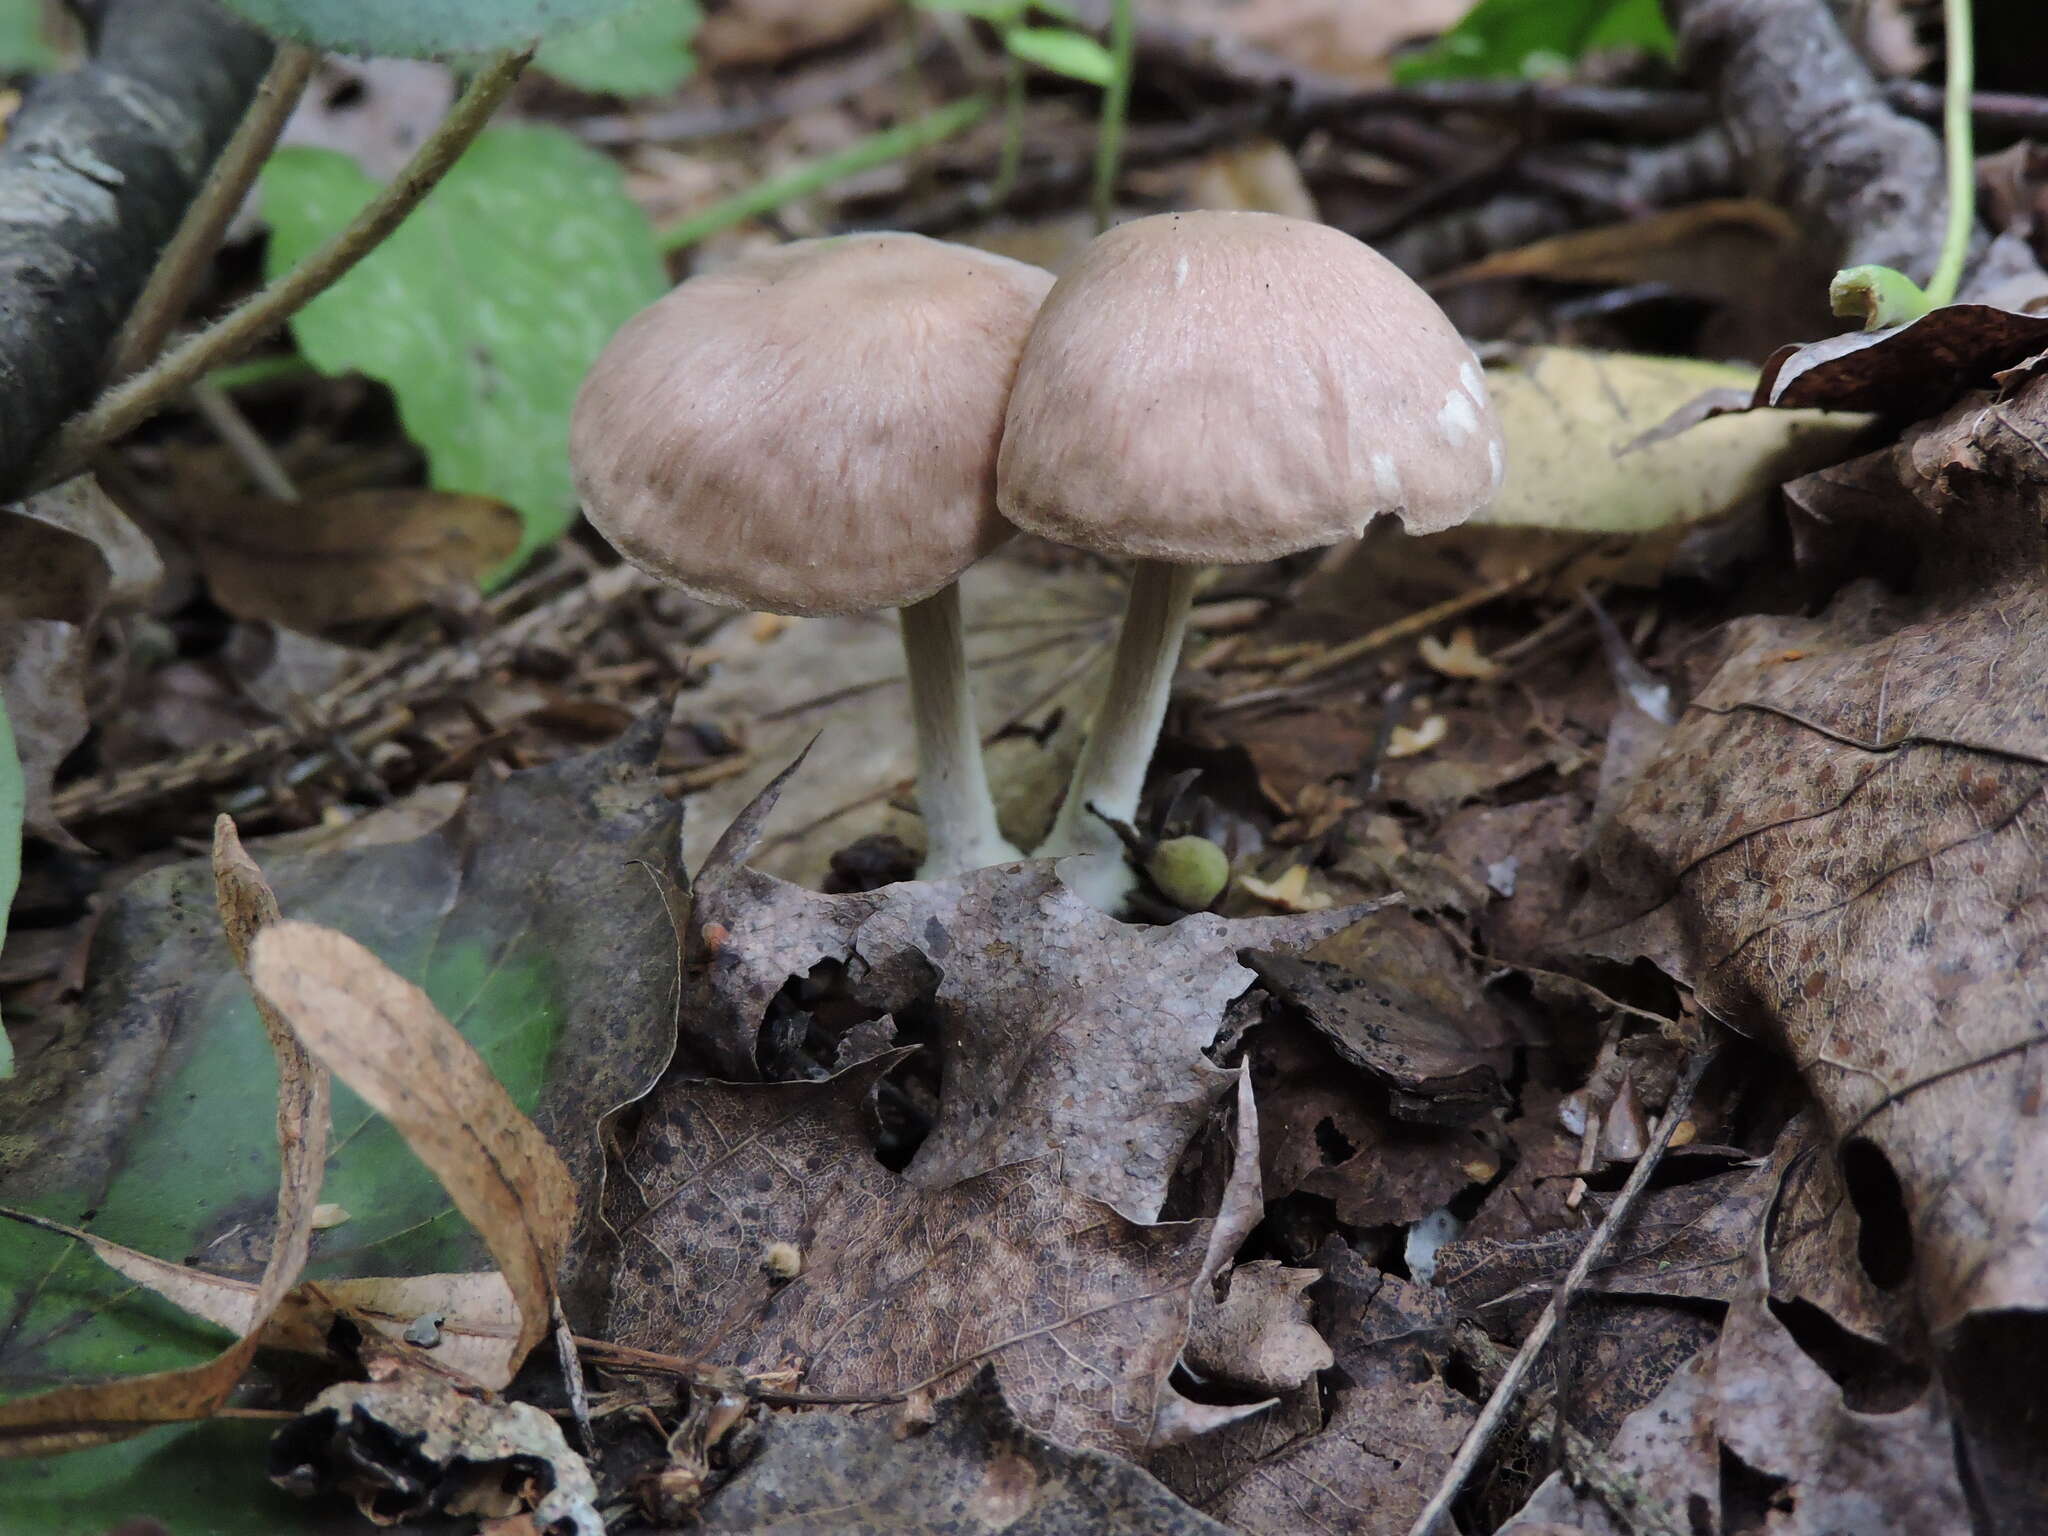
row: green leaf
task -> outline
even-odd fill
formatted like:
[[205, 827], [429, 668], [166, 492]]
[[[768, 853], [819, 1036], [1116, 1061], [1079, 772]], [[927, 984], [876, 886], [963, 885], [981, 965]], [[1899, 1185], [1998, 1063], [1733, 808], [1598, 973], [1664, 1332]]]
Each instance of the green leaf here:
[[1047, 71], [1106, 89], [1116, 77], [1116, 65], [1109, 51], [1092, 37], [1069, 29], [1025, 27], [1009, 30], [1002, 39], [1009, 51], [1018, 58]]
[[695, 64], [689, 45], [702, 19], [696, 0], [646, 0], [635, 8], [546, 42], [536, 57], [534, 66], [582, 90], [627, 97], [659, 94], [675, 88], [693, 72]]
[[[576, 513], [567, 454], [568, 417], [582, 375], [616, 328], [668, 286], [651, 230], [625, 193], [617, 166], [557, 128], [507, 125], [486, 131], [419, 209], [378, 250], [293, 319], [294, 336], [307, 360], [324, 373], [363, 372], [391, 386], [407, 431], [426, 451], [435, 488], [493, 496], [514, 506], [525, 520], [524, 540], [515, 562], [566, 530]], [[280, 151], [262, 173], [263, 204], [272, 224], [267, 271], [276, 277], [345, 225], [376, 188], [350, 158], [332, 151], [297, 148]]]
[[1013, 23], [1022, 18], [1030, 0], [912, 0], [917, 9], [929, 12], [941, 12], [967, 15], [999, 26]]
[[[6, 709], [4, 697], [0, 697], [0, 945], [4, 945], [8, 914], [19, 880], [26, 791], [25, 778]], [[13, 1056], [11, 1044], [0, 1020], [0, 1080], [13, 1076]]]
[[1542, 75], [1557, 72], [1590, 50], [1634, 46], [1666, 58], [1675, 54], [1675, 42], [1656, 0], [1480, 0], [1458, 25], [1428, 48], [1395, 61], [1395, 79], [1404, 84], [1436, 79]]
[[50, 45], [43, 28], [44, 0], [0, 0], [0, 75], [27, 74], [51, 69], [58, 61], [56, 52]]
[[426, 57], [481, 53], [514, 47], [561, 34], [632, 8], [640, 0], [221, 0], [226, 7], [271, 35], [342, 53]]
[[[675, 939], [658, 883], [677, 874], [677, 809], [663, 797], [654, 767], [660, 725], [651, 719], [605, 750], [519, 774], [474, 795], [452, 823], [410, 843], [293, 854], [255, 852], [286, 913], [347, 931], [431, 995], [565, 1156], [587, 1214], [595, 1209], [598, 1115], [636, 1095], [665, 1061], [674, 1040]], [[156, 871], [127, 885], [103, 917], [79, 1038], [93, 1047], [26, 1056], [3, 1126], [38, 1154], [0, 1163], [0, 1199], [158, 1255], [251, 1278], [275, 1204], [275, 1058], [219, 931], [209, 867], [200, 861]], [[184, 1536], [270, 1536], [327, 1523], [322, 1509], [279, 1496], [262, 1475], [265, 1425], [219, 1424], [165, 1429], [94, 1451], [8, 1463], [0, 1476], [0, 1534], [98, 1536], [124, 1519], [149, 1514]], [[131, 1285], [67, 1239], [10, 1225], [0, 1232], [0, 1397], [82, 1379], [190, 1365], [220, 1348], [225, 1335]], [[322, 1199], [347, 1209], [349, 1220], [318, 1235], [309, 1275], [390, 1275], [485, 1268], [482, 1246], [396, 1131], [338, 1083]], [[573, 1311], [586, 1279], [572, 1268], [567, 1283]], [[571, 1265], [593, 1256], [587, 1228]]]

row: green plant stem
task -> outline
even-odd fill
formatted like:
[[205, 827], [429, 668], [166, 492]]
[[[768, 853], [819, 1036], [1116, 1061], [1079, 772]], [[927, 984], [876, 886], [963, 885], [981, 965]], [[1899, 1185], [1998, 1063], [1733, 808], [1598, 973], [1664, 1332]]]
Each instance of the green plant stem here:
[[1023, 61], [1012, 54], [1005, 57], [1004, 136], [997, 172], [989, 194], [990, 207], [1001, 208], [1014, 190], [1020, 174], [1024, 132], [1024, 116], [1026, 101], [1026, 76]]
[[1110, 50], [1116, 73], [1104, 93], [1095, 157], [1092, 205], [1097, 233], [1107, 229], [1113, 216], [1118, 172], [1120, 166], [1135, 54], [1135, 0], [1114, 0], [1110, 32]]
[[1971, 103], [1974, 69], [1974, 52], [1971, 0], [1944, 0], [1946, 56], [1944, 131], [1948, 187], [1948, 208], [1943, 243], [1938, 263], [1926, 289], [1931, 308], [1951, 303], [1957, 293], [1974, 225], [1974, 165]]
[[244, 118], [228, 142], [161, 257], [116, 340], [107, 377], [118, 382], [153, 361], [186, 308], [219, 248], [225, 230], [244, 200], [302, 94], [318, 56], [315, 50], [287, 43], [280, 47]]
[[795, 168], [723, 200], [656, 235], [661, 250], [671, 253], [688, 247], [713, 234], [817, 192], [833, 184], [888, 163], [953, 136], [979, 120], [990, 108], [989, 98], [977, 94], [858, 141], [834, 155]]
[[474, 140], [515, 83], [532, 54], [530, 48], [497, 56], [484, 67], [400, 174], [363, 208], [347, 227], [307, 259], [205, 329], [182, 342], [141, 373], [109, 390], [90, 408], [67, 424], [36, 470], [32, 489], [42, 489], [81, 472], [95, 453], [154, 415], [210, 371], [236, 360], [337, 281], [380, 244], [431, 191]]

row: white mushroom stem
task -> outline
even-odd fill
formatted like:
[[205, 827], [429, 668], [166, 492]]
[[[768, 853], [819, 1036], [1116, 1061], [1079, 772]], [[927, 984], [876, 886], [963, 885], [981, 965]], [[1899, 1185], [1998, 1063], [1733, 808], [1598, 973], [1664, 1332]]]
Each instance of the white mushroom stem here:
[[927, 830], [927, 852], [918, 877], [936, 880], [1023, 857], [1000, 833], [981, 752], [967, 676], [962, 617], [957, 582], [934, 595], [900, 610], [917, 756], [917, 799]]
[[1133, 823], [1163, 720], [1200, 568], [1147, 560], [1137, 563], [1115, 647], [1110, 680], [1057, 818], [1037, 857], [1087, 856], [1064, 871], [1069, 886], [1101, 909], [1115, 911], [1137, 883], [1124, 857], [1122, 843], [1103, 817]]

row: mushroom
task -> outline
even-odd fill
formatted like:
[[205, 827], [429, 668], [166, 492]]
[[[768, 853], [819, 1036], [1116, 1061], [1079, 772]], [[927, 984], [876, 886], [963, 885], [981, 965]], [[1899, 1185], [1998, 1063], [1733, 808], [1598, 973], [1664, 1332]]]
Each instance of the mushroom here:
[[1107, 690], [1041, 857], [1086, 856], [1066, 870], [1071, 885], [1099, 906], [1114, 911], [1134, 884], [1109, 820], [1132, 822], [1159, 731], [1200, 565], [1259, 562], [1356, 536], [1377, 513], [1393, 513], [1411, 534], [1453, 527], [1491, 499], [1504, 474], [1503, 442], [1478, 363], [1447, 317], [1417, 285], [1369, 247], [1328, 226], [1265, 213], [1202, 211], [1139, 218], [1099, 236], [1054, 286], [1034, 322], [1010, 397], [998, 466], [999, 507], [1019, 528], [1105, 555], [1136, 557]]
[[1013, 532], [995, 509], [994, 468], [1008, 390], [1028, 328], [1052, 276], [1026, 263], [910, 234], [882, 233], [793, 242], [686, 281], [621, 327], [586, 376], [573, 409], [570, 450], [576, 483], [589, 519], [629, 562], [696, 597], [723, 606], [810, 617], [899, 608], [915, 731], [919, 805], [929, 833], [923, 876], [937, 878], [1021, 856], [1000, 834], [973, 721], [956, 578]]

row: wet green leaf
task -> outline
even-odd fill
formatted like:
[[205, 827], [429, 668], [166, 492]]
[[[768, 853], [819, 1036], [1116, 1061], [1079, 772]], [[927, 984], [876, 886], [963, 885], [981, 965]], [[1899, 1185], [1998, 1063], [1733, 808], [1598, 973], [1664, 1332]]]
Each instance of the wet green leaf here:
[[1116, 65], [1108, 50], [1093, 38], [1077, 31], [1061, 28], [1019, 27], [1004, 33], [1004, 44], [1013, 55], [1046, 71], [1105, 88], [1115, 79]]
[[[659, 722], [649, 719], [607, 751], [518, 775], [484, 792], [443, 829], [409, 843], [259, 858], [285, 912], [346, 931], [427, 990], [563, 1154], [593, 1208], [597, 1116], [640, 1093], [672, 1046], [676, 943], [652, 869], [673, 877], [677, 817], [651, 772]], [[0, 1132], [37, 1153], [0, 1162], [0, 1202], [27, 1207], [153, 1254], [248, 1277], [260, 1259], [276, 1195], [275, 1069], [268, 1042], [218, 929], [208, 866], [198, 861], [158, 871], [131, 884], [108, 911], [93, 947], [91, 987], [73, 1029], [21, 1062], [20, 1077], [0, 1092]], [[245, 1425], [157, 1431], [98, 1451], [9, 1465], [0, 1480], [0, 1531], [95, 1536], [128, 1515], [151, 1514], [185, 1534], [275, 1532], [281, 1526]], [[132, 1286], [67, 1240], [10, 1226], [0, 1237], [0, 1394], [190, 1363], [217, 1350], [224, 1336]], [[351, 1214], [317, 1239], [309, 1276], [424, 1273], [488, 1267], [479, 1241], [391, 1126], [339, 1086], [323, 1197]], [[596, 1257], [588, 1234], [571, 1244], [579, 1263]], [[580, 1270], [567, 1277], [572, 1307]]]
[[[491, 496], [513, 505], [526, 521], [519, 559], [566, 530], [576, 513], [567, 454], [568, 415], [583, 373], [619, 324], [666, 289], [666, 278], [647, 221], [625, 194], [617, 166], [559, 129], [510, 125], [486, 130], [435, 191], [387, 242], [292, 321], [302, 353], [323, 373], [363, 372], [391, 386], [408, 433], [426, 450], [435, 488]], [[331, 150], [287, 149], [275, 156], [261, 179], [265, 209], [273, 224], [267, 267], [276, 276], [345, 225], [377, 189], [352, 160]]]
[[1511, 76], [1539, 76], [1558, 73], [1589, 50], [1634, 46], [1665, 58], [1675, 54], [1675, 42], [1656, 0], [1480, 0], [1459, 24], [1429, 48], [1395, 61], [1395, 79], [1403, 84], [1436, 79]]
[[696, 64], [689, 45], [702, 18], [696, 0], [643, 0], [636, 7], [546, 42], [536, 57], [534, 66], [580, 89], [621, 96], [653, 95], [671, 90], [691, 75]]
[[347, 54], [425, 57], [474, 53], [506, 48], [563, 33], [630, 8], [636, 0], [222, 0], [226, 7], [272, 35]]

